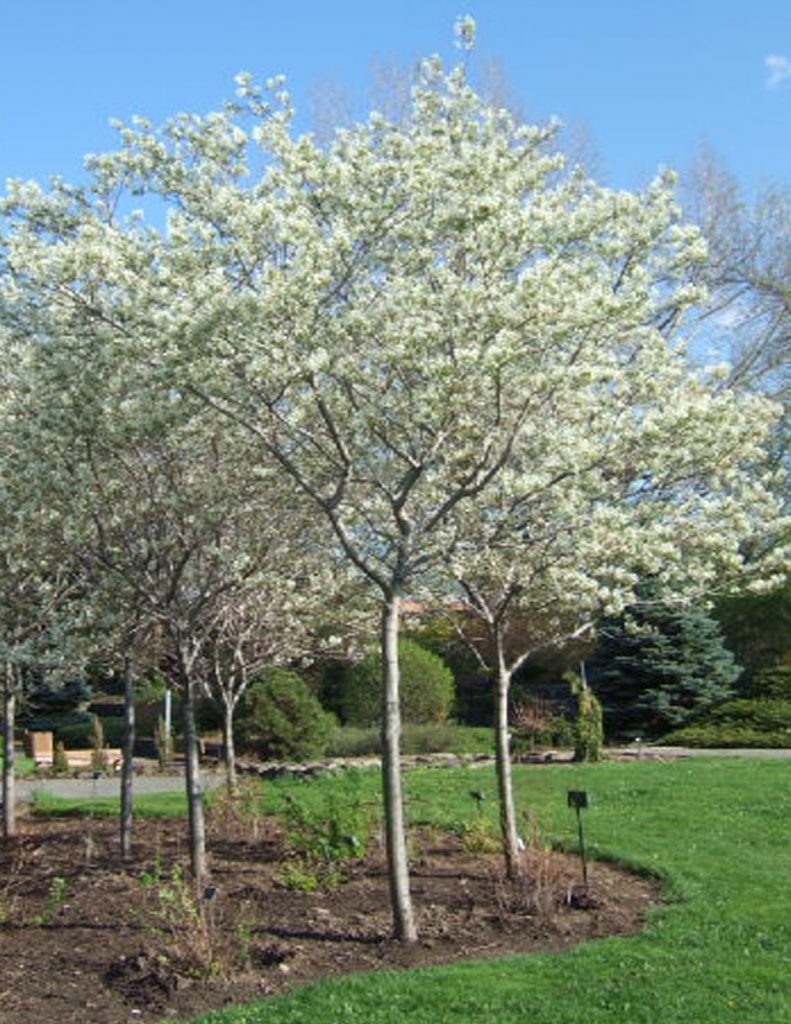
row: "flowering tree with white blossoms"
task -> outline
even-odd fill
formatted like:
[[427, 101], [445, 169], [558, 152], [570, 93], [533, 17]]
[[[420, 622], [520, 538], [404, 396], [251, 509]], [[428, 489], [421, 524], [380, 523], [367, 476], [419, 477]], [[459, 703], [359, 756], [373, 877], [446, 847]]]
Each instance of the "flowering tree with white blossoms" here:
[[691, 373], [669, 347], [661, 363], [637, 347], [623, 366], [611, 369], [610, 388], [581, 391], [557, 408], [549, 424], [536, 423], [524, 436], [514, 459], [519, 479], [508, 481], [505, 474], [487, 494], [484, 509], [459, 509], [454, 518], [457, 541], [448, 565], [469, 613], [485, 624], [485, 645], [496, 686], [496, 755], [504, 856], [509, 874], [517, 870], [519, 847], [510, 766], [508, 720], [509, 693], [512, 675], [536, 650], [592, 635], [598, 618], [620, 612], [637, 600], [638, 588], [649, 580], [663, 601], [680, 604], [709, 597], [718, 590], [747, 583], [771, 585], [788, 555], [777, 547], [758, 561], [743, 556], [756, 540], [783, 529], [772, 479], [755, 471], [752, 464], [762, 456], [776, 410], [761, 398], [738, 398]]
[[59, 655], [69, 630], [65, 624], [74, 608], [69, 601], [80, 589], [78, 567], [73, 558], [61, 524], [48, 505], [35, 460], [36, 452], [30, 450], [19, 430], [20, 403], [25, 402], [27, 387], [25, 348], [18, 346], [5, 321], [13, 313], [0, 305], [0, 514], [0, 702], [2, 722], [2, 787], [3, 835], [7, 838], [16, 835], [15, 763], [15, 732], [17, 704], [30, 669], [56, 671], [61, 665]]
[[0, 714], [2, 718], [2, 785], [3, 835], [6, 839], [16, 835], [15, 758], [15, 735], [17, 702], [24, 689], [25, 674], [31, 669], [58, 667], [53, 651], [63, 639], [65, 607], [75, 588], [75, 569], [65, 550], [31, 513], [30, 502], [35, 500], [31, 494], [4, 479], [0, 481], [0, 652]]
[[[400, 726], [397, 642], [400, 602], [456, 557], [463, 536], [485, 537], [485, 528], [468, 532], [467, 517], [486, 521], [491, 498], [518, 501], [531, 484], [558, 493], [596, 463], [605, 477], [607, 449], [587, 442], [596, 408], [616, 393], [622, 412], [610, 429], [673, 406], [684, 392], [681, 354], [667, 342], [667, 333], [697, 296], [690, 272], [705, 253], [696, 230], [681, 224], [668, 174], [637, 195], [601, 189], [581, 174], [559, 177], [560, 159], [547, 153], [555, 129], [517, 125], [507, 111], [488, 108], [468, 85], [463, 67], [446, 73], [437, 57], [424, 62], [409, 117], [395, 123], [374, 112], [366, 123], [340, 131], [328, 147], [291, 132], [291, 102], [280, 80], [272, 81], [269, 100], [243, 75], [238, 101], [207, 117], [180, 115], [159, 130], [140, 120], [121, 130], [121, 151], [91, 159], [95, 193], [108, 208], [125, 190], [168, 210], [166, 231], [130, 224], [104, 273], [118, 284], [110, 302], [96, 302], [85, 284], [60, 297], [112, 326], [119, 306], [130, 314], [149, 357], [180, 392], [196, 394], [256, 439], [264, 460], [274, 462], [323, 515], [334, 545], [376, 590], [382, 605], [383, 781], [391, 894], [397, 938], [413, 942], [417, 934], [409, 891], [399, 751]], [[95, 201], [78, 201], [66, 230], [84, 238], [88, 270], [92, 244], [102, 252], [106, 230]], [[721, 407], [703, 402], [701, 414], [714, 434], [720, 427]], [[472, 47], [473, 24], [464, 18], [458, 27], [462, 47]], [[634, 464], [644, 462], [635, 439]], [[40, 259], [49, 259], [38, 237]]]
[[[150, 246], [113, 220], [107, 191], [98, 186], [93, 197], [58, 186], [49, 195], [33, 186], [16, 189], [7, 202], [6, 272], [0, 293], [7, 339], [25, 353], [25, 380], [14, 409], [16, 435], [28, 453], [26, 473], [68, 540], [69, 552], [84, 580], [75, 633], [80, 633], [81, 649], [126, 674], [128, 727], [122, 778], [121, 847], [125, 857], [131, 852], [133, 703], [132, 673], [152, 669], [151, 654], [165, 655], [184, 695], [187, 788], [193, 870], [198, 879], [207, 872], [193, 701], [208, 677], [206, 649], [219, 640], [238, 648], [251, 626], [243, 613], [268, 599], [270, 607], [252, 625], [269, 631], [269, 641], [256, 644], [271, 654], [306, 631], [308, 608], [338, 590], [344, 574], [338, 574], [316, 540], [315, 516], [293, 484], [263, 465], [247, 434], [163, 377], [156, 359], [156, 337], [150, 334], [143, 286], [137, 303], [127, 276], [143, 271]], [[40, 534], [42, 510], [23, 526]], [[297, 578], [301, 583], [298, 601], [285, 598]], [[239, 689], [237, 685], [228, 704], [228, 730]]]

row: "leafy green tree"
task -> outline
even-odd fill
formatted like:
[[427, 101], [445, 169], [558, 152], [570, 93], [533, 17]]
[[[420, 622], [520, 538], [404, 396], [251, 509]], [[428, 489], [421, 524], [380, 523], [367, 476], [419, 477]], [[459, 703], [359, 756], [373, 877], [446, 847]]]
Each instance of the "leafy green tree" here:
[[[448, 716], [454, 699], [453, 675], [441, 658], [412, 640], [402, 636], [399, 640], [398, 652], [401, 675], [401, 715], [404, 722], [421, 723], [443, 722]], [[343, 719], [350, 724], [366, 725], [382, 722], [380, 685], [383, 671], [381, 654], [377, 651], [369, 654], [359, 662], [346, 668], [340, 683], [340, 706]]]
[[600, 628], [598, 649], [587, 666], [590, 685], [603, 704], [605, 727], [608, 735], [625, 737], [641, 735], [656, 736], [669, 729], [679, 727], [701, 712], [727, 699], [741, 671], [730, 651], [725, 647], [720, 627], [710, 614], [700, 607], [684, 607], [648, 602], [630, 607], [627, 616], [606, 621]]

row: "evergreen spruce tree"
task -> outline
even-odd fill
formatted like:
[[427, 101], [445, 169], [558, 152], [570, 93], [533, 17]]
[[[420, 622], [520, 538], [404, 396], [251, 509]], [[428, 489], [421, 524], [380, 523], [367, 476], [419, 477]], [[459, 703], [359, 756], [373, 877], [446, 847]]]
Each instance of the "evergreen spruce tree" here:
[[706, 611], [697, 607], [683, 608], [648, 602], [633, 606], [626, 617], [602, 623], [598, 648], [588, 666], [590, 685], [603, 704], [605, 729], [609, 737], [655, 736], [686, 723], [691, 717], [728, 698], [741, 671], [732, 654], [725, 646], [719, 625]]

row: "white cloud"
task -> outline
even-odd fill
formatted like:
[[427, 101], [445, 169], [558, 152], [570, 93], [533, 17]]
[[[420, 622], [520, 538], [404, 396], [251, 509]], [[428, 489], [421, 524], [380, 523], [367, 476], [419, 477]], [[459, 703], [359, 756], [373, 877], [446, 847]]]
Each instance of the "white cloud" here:
[[774, 88], [787, 78], [791, 77], [791, 60], [784, 56], [776, 55], [772, 55], [765, 58], [765, 65], [768, 75], [766, 83], [767, 88]]

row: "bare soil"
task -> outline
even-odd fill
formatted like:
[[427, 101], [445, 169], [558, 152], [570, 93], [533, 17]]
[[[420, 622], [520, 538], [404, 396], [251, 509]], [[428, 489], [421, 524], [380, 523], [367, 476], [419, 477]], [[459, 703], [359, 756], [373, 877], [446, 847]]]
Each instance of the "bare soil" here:
[[656, 884], [606, 864], [592, 864], [587, 892], [580, 887], [580, 859], [544, 850], [532, 851], [524, 878], [515, 883], [505, 882], [497, 855], [467, 850], [456, 835], [424, 831], [412, 837], [412, 883], [421, 939], [414, 947], [393, 942], [382, 851], [375, 841], [366, 859], [343, 867], [336, 884], [306, 892], [285, 886], [283, 869], [292, 864], [276, 822], [264, 820], [257, 833], [227, 814], [211, 824], [211, 885], [196, 902], [186, 876], [186, 827], [183, 821], [152, 819], [137, 822], [135, 860], [120, 868], [117, 855], [116, 822], [110, 819], [26, 819], [15, 842], [0, 847], [0, 1023], [5, 1024], [102, 1024], [184, 1018], [212, 1009], [274, 994], [316, 979], [358, 971], [402, 968], [563, 948], [603, 936], [632, 933], [641, 927], [648, 907], [660, 899]]

